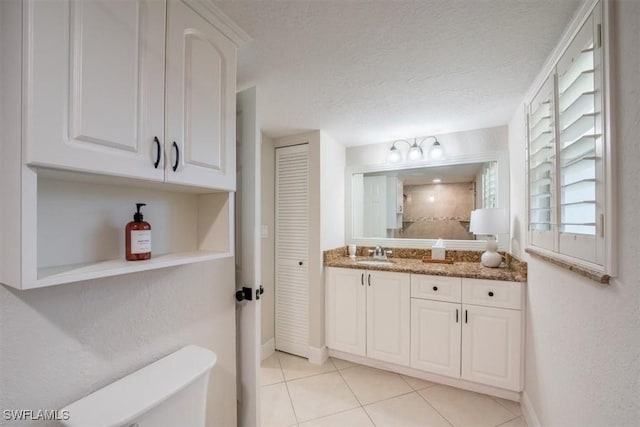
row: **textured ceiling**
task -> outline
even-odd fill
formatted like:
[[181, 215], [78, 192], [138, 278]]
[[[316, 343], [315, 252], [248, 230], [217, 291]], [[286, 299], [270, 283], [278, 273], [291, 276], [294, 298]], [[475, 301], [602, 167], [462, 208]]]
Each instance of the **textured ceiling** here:
[[504, 125], [508, 123], [522, 97], [560, 37], [563, 30], [581, 3], [577, 0], [516, 0], [326, 1], [215, 1], [218, 7], [254, 38], [239, 51], [238, 88], [258, 86], [262, 129], [268, 136], [277, 137], [320, 128], [344, 145], [351, 146], [403, 138]]

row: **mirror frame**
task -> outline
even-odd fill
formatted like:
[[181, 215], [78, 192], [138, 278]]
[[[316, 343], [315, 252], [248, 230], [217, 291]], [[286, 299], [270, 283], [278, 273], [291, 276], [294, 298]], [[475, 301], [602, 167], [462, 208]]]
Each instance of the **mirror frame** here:
[[[346, 238], [348, 244], [355, 244], [359, 246], [373, 246], [380, 245], [384, 247], [409, 248], [431, 248], [435, 243], [437, 239], [384, 238], [370, 237], [358, 237], [353, 235], [355, 219], [353, 209], [353, 174], [393, 171], [462, 164], [476, 163], [497, 162], [497, 189], [498, 193], [497, 200], [497, 207], [506, 209], [510, 217], [509, 194], [509, 163], [508, 154], [506, 150], [451, 157], [435, 162], [431, 161], [407, 162], [396, 164], [380, 164], [347, 166], [345, 174]], [[484, 250], [486, 246], [486, 240], [463, 240], [443, 239], [447, 249], [466, 250]], [[508, 251], [510, 233], [504, 233], [497, 236], [499, 250]]]

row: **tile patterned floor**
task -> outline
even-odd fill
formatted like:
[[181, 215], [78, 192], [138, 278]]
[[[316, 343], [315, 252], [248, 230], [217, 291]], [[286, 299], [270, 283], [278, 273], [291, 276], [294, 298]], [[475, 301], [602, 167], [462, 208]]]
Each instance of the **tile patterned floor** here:
[[331, 358], [321, 366], [310, 364], [306, 359], [281, 352], [277, 352], [261, 364], [261, 419], [263, 427], [406, 427], [412, 426], [445, 427], [527, 427], [519, 403], [471, 392], [356, 364], [343, 360]]

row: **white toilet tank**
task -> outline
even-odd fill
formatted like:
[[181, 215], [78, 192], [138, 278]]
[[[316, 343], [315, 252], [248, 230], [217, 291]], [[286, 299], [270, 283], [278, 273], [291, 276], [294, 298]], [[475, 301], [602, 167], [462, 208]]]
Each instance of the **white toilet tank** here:
[[216, 353], [194, 345], [183, 348], [89, 395], [62, 409], [68, 411], [69, 419], [62, 422], [64, 426], [75, 427], [205, 427], [207, 389], [209, 373], [217, 360]]

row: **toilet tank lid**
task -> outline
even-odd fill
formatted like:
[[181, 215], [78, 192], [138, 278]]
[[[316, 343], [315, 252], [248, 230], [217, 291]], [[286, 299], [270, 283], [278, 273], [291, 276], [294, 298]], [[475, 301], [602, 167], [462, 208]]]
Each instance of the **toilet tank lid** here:
[[190, 345], [183, 348], [67, 406], [63, 410], [69, 411], [70, 420], [62, 421], [64, 425], [71, 427], [116, 427], [135, 420], [143, 414], [183, 389], [210, 370], [215, 365], [217, 358], [215, 353], [207, 349], [194, 345]]

